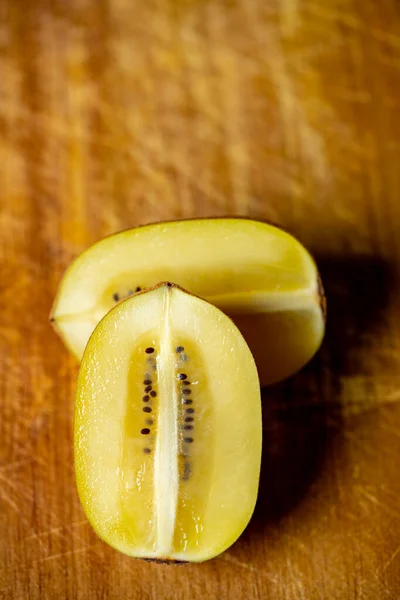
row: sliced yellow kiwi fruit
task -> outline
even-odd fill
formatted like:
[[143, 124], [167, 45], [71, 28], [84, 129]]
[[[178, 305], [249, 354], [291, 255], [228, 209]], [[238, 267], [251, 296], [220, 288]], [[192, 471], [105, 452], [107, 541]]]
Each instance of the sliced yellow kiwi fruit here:
[[290, 375], [302, 367], [318, 349], [324, 334], [324, 317], [318, 273], [312, 257], [295, 238], [278, 228], [258, 221], [238, 218], [223, 218], [179, 221], [148, 225], [113, 235], [93, 245], [75, 260], [66, 272], [59, 289], [52, 312], [54, 326], [73, 353], [80, 359], [92, 331], [103, 316], [117, 303], [136, 292], [166, 280], [172, 281], [214, 304], [230, 316], [241, 330], [255, 358], [262, 384], [272, 383]]
[[172, 561], [204, 561], [222, 552], [236, 540], [246, 526], [252, 514], [257, 496], [261, 455], [261, 408], [259, 382], [253, 357], [241, 333], [232, 321], [213, 305], [171, 284], [163, 283], [120, 304], [106, 315], [96, 328], [87, 345], [79, 373], [75, 411], [74, 440], [76, 477], [80, 499], [87, 517], [98, 535], [113, 547], [129, 555], [148, 559]]

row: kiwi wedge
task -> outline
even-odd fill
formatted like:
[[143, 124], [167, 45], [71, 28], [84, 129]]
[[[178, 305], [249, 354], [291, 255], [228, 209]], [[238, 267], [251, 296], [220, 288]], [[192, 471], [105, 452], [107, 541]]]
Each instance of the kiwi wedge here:
[[90, 337], [80, 367], [75, 408], [74, 437], [75, 469], [80, 500], [91, 524], [100, 537], [113, 547], [128, 555], [151, 560], [201, 562], [220, 554], [235, 541], [247, 525], [255, 506], [259, 479], [262, 435], [260, 389], [255, 363], [247, 344], [235, 324], [216, 307], [170, 283], [163, 283], [120, 303], [101, 320]]
[[241, 218], [210, 218], [152, 224], [121, 232], [99, 241], [80, 255], [67, 270], [60, 285], [51, 316], [55, 328], [67, 346], [80, 361], [87, 342], [96, 325], [111, 308], [128, 297], [165, 280], [172, 281], [214, 304], [233, 319], [243, 334], [254, 356], [262, 385], [282, 380], [300, 369], [316, 352], [323, 338], [325, 325], [323, 294], [316, 266], [310, 254], [293, 236], [274, 226], [258, 221]]

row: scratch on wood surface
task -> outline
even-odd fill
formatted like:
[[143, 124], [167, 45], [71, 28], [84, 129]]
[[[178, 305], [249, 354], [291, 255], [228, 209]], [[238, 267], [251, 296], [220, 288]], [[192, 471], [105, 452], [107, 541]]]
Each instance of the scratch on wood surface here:
[[[33, 501], [33, 494], [31, 491], [30, 494], [28, 488], [21, 481], [21, 485], [15, 485], [11, 480], [6, 477], [0, 472], [0, 479], [4, 484], [9, 486], [15, 493], [17, 497], [22, 497], [31, 502]], [[4, 487], [3, 490], [4, 492]]]
[[293, 569], [293, 565], [291, 563], [292, 558], [288, 556], [287, 562], [288, 570], [291, 574], [291, 583], [294, 595], [292, 596], [298, 600], [306, 600], [304, 585], [299, 576], [297, 570]]
[[394, 561], [399, 554], [400, 552], [400, 543], [399, 545], [393, 553], [389, 559], [384, 565], [382, 569], [385, 572]]
[[399, 520], [400, 515], [400, 511], [393, 507], [388, 506], [388, 504], [382, 501], [376, 496], [371, 492], [367, 491], [366, 486], [357, 486], [359, 492], [373, 504], [384, 511]]
[[0, 477], [2, 473], [8, 472], [23, 466], [30, 464], [36, 459], [33, 458], [23, 458], [25, 459], [18, 460], [8, 464], [0, 466]]
[[68, 556], [74, 555], [91, 550], [95, 548], [99, 548], [103, 546], [103, 543], [97, 541], [97, 543], [86, 546], [85, 547], [59, 553], [34, 561], [34, 563], [41, 563], [59, 559]]
[[308, 555], [312, 554], [310, 548], [304, 543], [296, 536], [292, 534], [285, 534], [285, 538], [290, 542], [298, 547], [304, 554], [308, 554]]
[[48, 461], [44, 458], [39, 455], [33, 457], [29, 455], [30, 447], [26, 452], [26, 442], [21, 442], [16, 438], [14, 441], [14, 447], [18, 452], [21, 456], [29, 462], [35, 463], [39, 465], [45, 469], [47, 469], [48, 465]]
[[20, 515], [22, 513], [21, 512], [18, 506], [10, 497], [2, 487], [0, 485], [0, 495], [2, 500], [6, 503], [13, 509], [16, 514]]
[[220, 556], [219, 555], [218, 559], [235, 565], [255, 573], [259, 576], [265, 577], [275, 584], [278, 580], [269, 574], [264, 571], [264, 570], [257, 567], [248, 563], [242, 561], [228, 554], [224, 554]]
[[382, 376], [378, 374], [374, 376], [362, 375], [353, 374], [355, 375], [341, 377], [341, 393], [338, 399], [338, 405], [342, 406], [343, 418], [350, 417], [369, 412], [396, 404], [400, 401], [400, 392], [393, 377]]
[[55, 534], [60, 537], [65, 538], [63, 534], [64, 531], [70, 531], [72, 536], [74, 536], [73, 528], [78, 527], [82, 525], [89, 525], [87, 519], [83, 519], [68, 525], [64, 525], [53, 527], [39, 533], [34, 533], [26, 537], [24, 541], [37, 540], [43, 536]]

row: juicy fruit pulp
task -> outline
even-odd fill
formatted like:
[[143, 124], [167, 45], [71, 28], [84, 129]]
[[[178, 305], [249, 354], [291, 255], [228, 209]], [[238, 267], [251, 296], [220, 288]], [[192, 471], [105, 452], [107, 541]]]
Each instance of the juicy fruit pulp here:
[[172, 281], [214, 304], [230, 316], [242, 332], [255, 358], [262, 385], [283, 379], [302, 367], [318, 349], [324, 333], [324, 317], [319, 290], [318, 272], [310, 255], [296, 239], [276, 227], [252, 220], [229, 218], [225, 219], [203, 219], [154, 224], [126, 231], [104, 239], [91, 247], [75, 260], [65, 274], [56, 299], [52, 315], [55, 327], [70, 349], [80, 359], [90, 335], [99, 321], [115, 304], [136, 292], [166, 280]]
[[75, 465], [79, 495], [87, 517], [98, 534], [113, 547], [129, 555], [147, 558], [184, 561], [203, 561], [220, 553], [234, 542], [246, 526], [253, 511], [257, 495], [261, 455], [261, 406], [259, 384], [254, 360], [241, 334], [232, 321], [214, 306], [170, 284], [160, 284], [153, 289], [122, 302], [102, 320], [89, 340], [80, 369], [75, 410]]

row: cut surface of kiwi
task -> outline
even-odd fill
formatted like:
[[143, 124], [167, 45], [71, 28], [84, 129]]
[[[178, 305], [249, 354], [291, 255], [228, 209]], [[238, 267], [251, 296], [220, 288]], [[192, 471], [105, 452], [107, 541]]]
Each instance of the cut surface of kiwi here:
[[171, 284], [163, 283], [150, 290], [132, 297], [111, 310], [97, 326], [87, 345], [80, 368], [75, 409], [74, 438], [75, 467], [79, 496], [87, 517], [98, 535], [113, 547], [128, 555], [154, 560], [201, 562], [221, 553], [238, 538], [251, 517], [257, 497], [261, 456], [261, 407], [259, 383], [255, 363], [247, 344], [235, 324], [215, 306]]
[[243, 334], [255, 358], [262, 385], [283, 379], [301, 368], [318, 349], [324, 334], [324, 317], [318, 273], [312, 257], [294, 237], [278, 228], [258, 221], [239, 218], [218, 218], [168, 222], [144, 226], [110, 236], [93, 245], [76, 259], [66, 272], [60, 286], [51, 315], [54, 327], [79, 360], [92, 331], [103, 316], [120, 301], [161, 281], [169, 280], [206, 299], [228, 314], [236, 323]]

